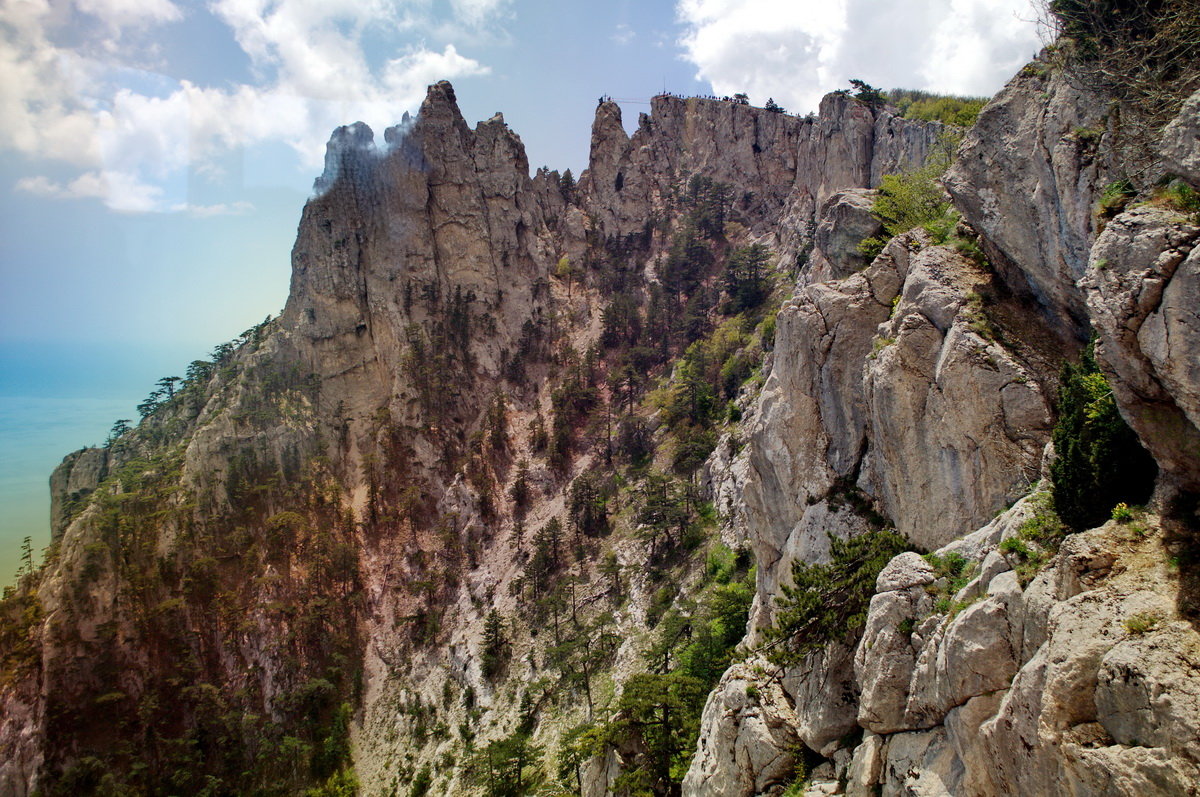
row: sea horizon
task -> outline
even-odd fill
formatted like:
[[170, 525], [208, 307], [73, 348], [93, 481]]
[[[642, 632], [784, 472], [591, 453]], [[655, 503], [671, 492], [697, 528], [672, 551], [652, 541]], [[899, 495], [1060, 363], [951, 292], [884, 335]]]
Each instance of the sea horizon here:
[[153, 344], [28, 342], [0, 341], [0, 508], [0, 585], [15, 584], [21, 564], [21, 546], [25, 536], [31, 537], [35, 566], [41, 562], [43, 552], [50, 540], [50, 503], [49, 480], [54, 468], [69, 454], [85, 447], [102, 445], [117, 419], [138, 420], [136, 407], [153, 389], [158, 378], [168, 375], [182, 375], [190, 361], [205, 356], [206, 348], [195, 344]]

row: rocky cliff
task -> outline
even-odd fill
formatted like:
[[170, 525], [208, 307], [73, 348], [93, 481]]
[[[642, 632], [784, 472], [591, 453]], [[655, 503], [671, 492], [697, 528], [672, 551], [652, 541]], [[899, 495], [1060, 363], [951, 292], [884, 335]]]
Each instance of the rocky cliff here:
[[[1110, 104], [1036, 61], [988, 104], [943, 180], [956, 209], [940, 229], [909, 229], [868, 258], [857, 242], [880, 233], [873, 190], [885, 175], [918, 168], [951, 132], [836, 93], [808, 119], [724, 101], [657, 96], [630, 137], [613, 102], [598, 105], [589, 167], [576, 185], [545, 169], [531, 177], [521, 141], [498, 116], [469, 128], [447, 83], [432, 85], [418, 115], [376, 137], [361, 123], [334, 131], [322, 176], [299, 224], [287, 307], [149, 398], [142, 422], [101, 449], [73, 453], [52, 477], [55, 537], [45, 566], [4, 598], [0, 791], [13, 794], [136, 793], [517, 793], [543, 787], [587, 794], [776, 794], [810, 776], [814, 793], [1193, 793], [1200, 776], [1200, 644], [1194, 564], [1200, 428], [1194, 312], [1200, 231], [1187, 204], [1197, 158], [1197, 95], [1164, 131], [1154, 168], [1128, 178]], [[1076, 420], [1122, 417], [1146, 452], [1144, 507], [1101, 506], [1101, 522], [1069, 528], [1053, 510], [1077, 442], [1064, 433], [1064, 398], [1078, 372], [1091, 400]], [[830, 639], [786, 631], [795, 580], [843, 566], [848, 543], [897, 530], [908, 548], [844, 599], [862, 606]], [[1094, 329], [1096, 369], [1069, 367]], [[1103, 199], [1119, 181], [1124, 204]]]
[[[801, 743], [824, 758], [808, 794], [1194, 794], [1200, 775], [1195, 745], [1198, 644], [1194, 592], [1196, 427], [1185, 409], [1196, 388], [1183, 374], [1195, 358], [1178, 300], [1197, 248], [1193, 215], [1161, 188], [1183, 173], [1178, 131], [1195, 126], [1194, 97], [1165, 131], [1160, 159], [1146, 176], [1148, 202], [1112, 213], [1100, 197], [1128, 173], [1110, 149], [1112, 110], [1043, 63], [1033, 63], [989, 104], [966, 137], [945, 183], [987, 259], [971, 258], [919, 238], [895, 238], [872, 264], [852, 276], [802, 286], [779, 314], [780, 338], [771, 375], [760, 396], [752, 441], [721, 477], [744, 490], [745, 500], [734, 522], [754, 539], [760, 567], [757, 618], [765, 624], [795, 559], [829, 557], [828, 533], [854, 536], [865, 524], [836, 493], [852, 489], [931, 555], [902, 554], [880, 571], [859, 640], [831, 645], [782, 670], [765, 662], [729, 671], [708, 701], [699, 749], [684, 784], [690, 794], [754, 794], [780, 787], [779, 765], [747, 766], [748, 761], [776, 761]], [[1044, 475], [1055, 454], [1049, 443], [1061, 357], [1089, 327], [1097, 334], [1096, 355], [1122, 415], [1158, 464], [1157, 492], [1149, 510], [1116, 509], [1103, 527], [1061, 538]]]

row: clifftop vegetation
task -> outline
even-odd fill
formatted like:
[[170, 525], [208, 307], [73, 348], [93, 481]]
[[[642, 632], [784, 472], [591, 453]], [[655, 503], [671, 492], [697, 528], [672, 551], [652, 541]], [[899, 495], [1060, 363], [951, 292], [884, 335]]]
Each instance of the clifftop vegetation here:
[[947, 95], [912, 89], [892, 89], [885, 94], [887, 103], [895, 107], [901, 117], [926, 121], [936, 121], [945, 124], [965, 128], [973, 125], [980, 111], [990, 98]]
[[1192, 0], [1135, 0], [1131, 3], [1112, 0], [1049, 0], [1043, 19], [1055, 41], [1054, 56], [1073, 78], [1088, 87], [1114, 97], [1127, 105], [1148, 123], [1161, 127], [1178, 109], [1181, 101], [1200, 86], [1200, 18]]

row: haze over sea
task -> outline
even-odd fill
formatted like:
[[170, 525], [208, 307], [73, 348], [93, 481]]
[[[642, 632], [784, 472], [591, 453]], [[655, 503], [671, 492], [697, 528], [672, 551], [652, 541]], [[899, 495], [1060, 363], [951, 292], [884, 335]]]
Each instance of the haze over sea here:
[[181, 375], [191, 361], [205, 356], [211, 345], [151, 344], [132, 346], [6, 341], [0, 344], [0, 585], [13, 584], [20, 565], [21, 542], [26, 535], [32, 537], [36, 564], [50, 539], [48, 476], [65, 455], [82, 447], [102, 444], [116, 419], [137, 419], [136, 407], [162, 376]]

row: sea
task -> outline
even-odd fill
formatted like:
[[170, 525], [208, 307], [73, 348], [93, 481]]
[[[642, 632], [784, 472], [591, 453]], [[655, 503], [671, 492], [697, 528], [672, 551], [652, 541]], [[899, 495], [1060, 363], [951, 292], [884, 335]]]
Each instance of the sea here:
[[192, 344], [144, 344], [81, 342], [54, 343], [4, 341], [0, 343], [0, 585], [12, 585], [19, 575], [23, 539], [30, 537], [34, 563], [39, 563], [50, 538], [48, 481], [51, 473], [67, 454], [84, 447], [102, 445], [117, 419], [137, 420], [136, 406], [153, 390], [159, 377], [182, 374], [190, 362], [206, 355], [205, 347]]

